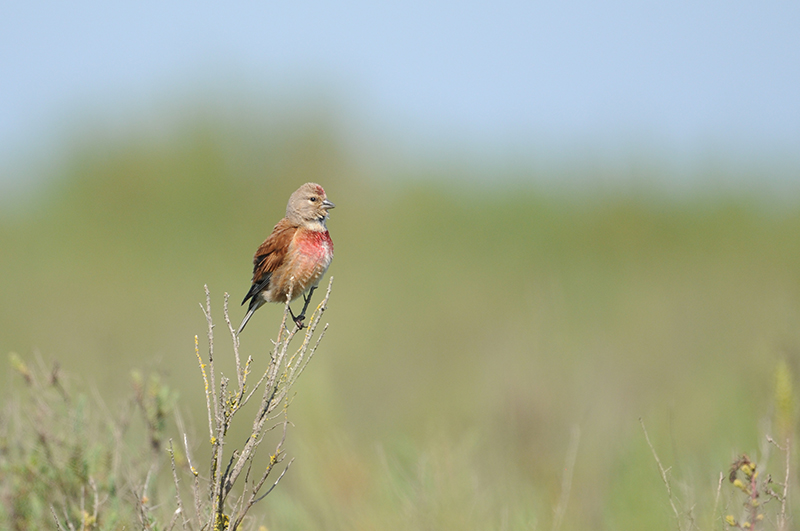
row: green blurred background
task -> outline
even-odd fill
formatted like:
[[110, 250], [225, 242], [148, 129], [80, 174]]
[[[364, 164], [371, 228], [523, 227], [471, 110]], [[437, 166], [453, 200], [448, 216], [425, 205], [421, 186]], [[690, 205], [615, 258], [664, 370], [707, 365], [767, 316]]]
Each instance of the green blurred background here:
[[[694, 2], [655, 3], [409, 2], [162, 3], [106, 4], [83, 0], [63, 6], [36, 0], [4, 6], [0, 26], [0, 354], [60, 363], [74, 392], [105, 402], [111, 411], [130, 400], [132, 371], [153, 372], [180, 396], [177, 405], [193, 441], [203, 441], [207, 416], [193, 338], [205, 334], [203, 285], [209, 285], [223, 373], [234, 374], [221, 313], [223, 294], [230, 292], [235, 323], [245, 314], [238, 303], [250, 287], [253, 253], [283, 214], [289, 194], [306, 181], [320, 182], [337, 206], [328, 224], [335, 244], [328, 334], [296, 389], [286, 450], [296, 461], [278, 489], [257, 507], [257, 521], [272, 530], [474, 529], [663, 530], [679, 528], [640, 422], [641, 418], [669, 474], [683, 529], [727, 529], [720, 516], [741, 513], [741, 501], [726, 483], [715, 501], [720, 475], [742, 451], [779, 478], [782, 456], [767, 452], [765, 434], [784, 440], [796, 431], [796, 399], [790, 387], [800, 372], [800, 133], [798, 3]], [[255, 315], [242, 336], [242, 351], [264, 367], [282, 310], [270, 304]], [[0, 362], [1, 412], [20, 395], [20, 376]], [[203, 443], [195, 442], [195, 457], [205, 467]], [[247, 419], [228, 440], [247, 436]]]
[[[665, 490], [639, 424], [641, 417], [674, 480], [680, 507], [707, 529], [729, 503], [736, 510], [727, 486], [717, 516], [711, 513], [718, 477], [739, 452], [757, 452], [773, 429], [775, 370], [782, 359], [794, 371], [798, 353], [798, 304], [800, 273], [800, 209], [793, 200], [733, 191], [666, 194], [654, 186], [588, 186], [579, 191], [544, 184], [547, 177], [525, 168], [510, 169], [498, 185], [459, 179], [458, 163], [385, 169], [359, 158], [340, 141], [336, 122], [323, 115], [272, 122], [257, 113], [227, 119], [211, 113], [173, 123], [166, 134], [135, 126], [123, 135], [84, 135], [38, 190], [8, 201], [0, 222], [0, 352], [59, 361], [79, 391], [95, 388], [111, 405], [127, 399], [132, 369], [157, 370], [180, 395], [179, 408], [201, 441], [205, 417], [201, 378], [194, 355], [194, 336], [205, 334], [205, 321], [198, 305], [208, 284], [218, 325], [224, 291], [231, 293], [234, 322], [245, 313], [237, 304], [249, 286], [252, 253], [282, 215], [288, 195], [303, 181], [320, 181], [337, 206], [328, 225], [335, 242], [334, 289], [325, 320], [331, 327], [315, 360], [301, 380], [290, 413], [289, 454], [298, 459], [282, 485], [258, 509], [269, 529], [549, 529], [560, 495], [569, 445], [579, 443], [563, 529], [675, 529]], [[278, 306], [262, 308], [242, 336], [242, 350], [263, 363], [282, 314]], [[218, 326], [218, 357], [231, 354], [223, 326]], [[15, 379], [2, 363], [2, 382]], [[648, 183], [647, 169], [633, 182]], [[576, 425], [581, 439], [570, 441]]]

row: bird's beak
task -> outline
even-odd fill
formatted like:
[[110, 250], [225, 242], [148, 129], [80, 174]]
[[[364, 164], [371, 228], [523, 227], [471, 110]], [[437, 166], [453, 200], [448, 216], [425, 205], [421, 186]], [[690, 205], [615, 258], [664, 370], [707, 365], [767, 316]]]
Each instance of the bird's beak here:
[[324, 199], [322, 203], [322, 206], [327, 210], [334, 208], [335, 208], [335, 204], [328, 200], [328, 199]]

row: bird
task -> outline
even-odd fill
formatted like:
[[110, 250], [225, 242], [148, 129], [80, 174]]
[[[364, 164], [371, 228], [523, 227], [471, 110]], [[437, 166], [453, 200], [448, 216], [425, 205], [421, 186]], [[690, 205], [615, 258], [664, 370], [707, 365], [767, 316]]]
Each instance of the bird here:
[[299, 187], [289, 198], [285, 217], [276, 224], [268, 238], [258, 247], [253, 260], [254, 267], [251, 287], [242, 301], [242, 306], [249, 300], [249, 306], [236, 335], [239, 335], [256, 310], [267, 302], [286, 303], [290, 292], [293, 301], [302, 295], [304, 300], [302, 311], [296, 317], [289, 306], [290, 315], [297, 326], [302, 329], [306, 311], [312, 295], [331, 263], [334, 252], [333, 243], [326, 225], [330, 210], [336, 206], [327, 198], [324, 188], [318, 184], [308, 182]]

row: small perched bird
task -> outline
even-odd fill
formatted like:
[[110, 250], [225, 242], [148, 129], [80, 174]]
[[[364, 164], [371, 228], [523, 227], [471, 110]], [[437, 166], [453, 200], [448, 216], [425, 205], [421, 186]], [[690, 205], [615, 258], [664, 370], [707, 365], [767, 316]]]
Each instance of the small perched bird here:
[[316, 183], [306, 183], [291, 195], [288, 202], [285, 217], [277, 223], [269, 237], [263, 242], [255, 253], [252, 285], [241, 304], [250, 300], [249, 308], [238, 330], [237, 335], [242, 331], [254, 312], [267, 302], [285, 303], [290, 290], [292, 301], [303, 294], [304, 306], [298, 317], [289, 309], [292, 318], [299, 328], [303, 328], [303, 320], [312, 295], [333, 258], [333, 244], [326, 226], [328, 211], [336, 206], [327, 199], [324, 189]]

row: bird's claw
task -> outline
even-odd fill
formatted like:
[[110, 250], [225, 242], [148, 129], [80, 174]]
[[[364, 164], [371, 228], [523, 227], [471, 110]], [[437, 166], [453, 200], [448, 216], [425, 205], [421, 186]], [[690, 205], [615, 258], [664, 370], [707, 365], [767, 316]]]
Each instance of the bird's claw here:
[[305, 316], [301, 315], [294, 318], [294, 321], [300, 331], [301, 330], [305, 327], [304, 322]]

